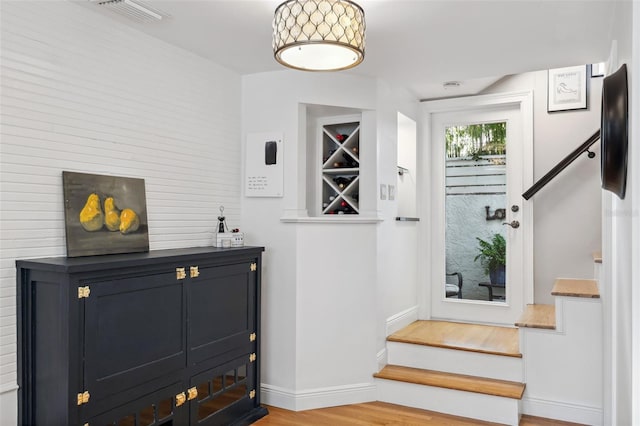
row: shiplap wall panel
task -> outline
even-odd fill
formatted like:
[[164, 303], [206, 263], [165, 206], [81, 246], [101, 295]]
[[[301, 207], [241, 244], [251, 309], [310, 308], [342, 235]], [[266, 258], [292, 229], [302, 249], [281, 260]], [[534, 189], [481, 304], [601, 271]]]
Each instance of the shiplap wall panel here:
[[151, 249], [211, 245], [221, 204], [225, 206], [225, 215], [230, 226], [240, 226], [240, 76], [211, 62], [155, 39], [73, 2], [20, 2], [2, 1], [0, 17], [2, 43], [0, 73], [0, 392], [15, 389], [16, 380], [15, 259], [66, 255], [62, 181], [62, 170], [141, 178], [145, 179]]

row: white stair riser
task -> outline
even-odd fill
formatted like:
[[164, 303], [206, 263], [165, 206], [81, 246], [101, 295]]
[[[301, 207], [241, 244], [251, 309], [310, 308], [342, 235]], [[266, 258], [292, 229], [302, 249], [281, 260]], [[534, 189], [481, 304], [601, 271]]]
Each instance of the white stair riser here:
[[496, 379], [523, 382], [523, 371], [522, 358], [495, 355], [459, 350], [395, 342], [387, 342], [388, 362], [389, 364], [469, 375]]
[[603, 399], [605, 395], [603, 377], [603, 351], [602, 304], [600, 298], [585, 298], [556, 296], [556, 330], [546, 330], [531, 328], [520, 328], [520, 348], [524, 355], [525, 365], [526, 399], [531, 402], [524, 404], [525, 414], [560, 419], [582, 424], [598, 425], [602, 423]]
[[379, 401], [391, 403], [464, 417], [510, 425], [519, 425], [520, 400], [469, 392], [382, 379], [376, 379]]

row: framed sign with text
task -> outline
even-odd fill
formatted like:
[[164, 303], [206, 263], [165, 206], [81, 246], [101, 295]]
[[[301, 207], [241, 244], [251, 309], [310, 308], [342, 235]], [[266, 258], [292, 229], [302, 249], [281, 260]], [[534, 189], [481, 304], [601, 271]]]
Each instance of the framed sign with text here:
[[284, 170], [283, 163], [283, 133], [271, 132], [273, 133], [252, 133], [247, 135], [246, 153], [245, 160], [245, 196], [250, 197], [283, 197]]

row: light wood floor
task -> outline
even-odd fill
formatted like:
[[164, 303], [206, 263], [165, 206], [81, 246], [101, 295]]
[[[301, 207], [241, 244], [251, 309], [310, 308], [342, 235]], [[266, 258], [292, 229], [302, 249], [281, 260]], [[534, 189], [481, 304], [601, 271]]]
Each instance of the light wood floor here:
[[[353, 425], [362, 426], [417, 426], [424, 425], [457, 426], [495, 425], [495, 423], [485, 422], [428, 411], [381, 402], [372, 402], [296, 412], [268, 406], [269, 414], [253, 424], [259, 426], [349, 426]], [[520, 426], [575, 426], [577, 424], [528, 416], [523, 416], [520, 422]]]
[[519, 344], [518, 329], [512, 328], [441, 321], [417, 321], [388, 337], [389, 341], [401, 342], [447, 348], [516, 357], [523, 357], [519, 351]]

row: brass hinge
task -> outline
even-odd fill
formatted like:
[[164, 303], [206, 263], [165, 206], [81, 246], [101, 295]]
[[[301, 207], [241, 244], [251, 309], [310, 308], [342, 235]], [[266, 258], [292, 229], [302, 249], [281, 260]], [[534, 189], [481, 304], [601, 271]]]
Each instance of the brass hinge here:
[[257, 263], [253, 262], [255, 263], [251, 263], [250, 267], [250, 271], [252, 271], [252, 272], [257, 270]]
[[255, 397], [256, 393], [255, 390], [251, 390], [249, 394], [250, 399], [256, 398]]
[[191, 278], [195, 278], [199, 276], [199, 270], [198, 266], [191, 266], [190, 269], [190, 276]]
[[251, 342], [255, 341], [257, 337], [256, 333], [251, 333], [249, 337], [250, 341]]
[[186, 272], [185, 268], [176, 268], [176, 278], [177, 280], [181, 280], [186, 278]]
[[252, 362], [256, 361], [257, 356], [255, 355], [257, 354], [253, 353], [251, 354], [250, 354], [249, 358], [250, 362]]
[[178, 394], [175, 396], [176, 403], [175, 401], [175, 406], [178, 407], [182, 405], [187, 401], [186, 396], [184, 392], [182, 392]]
[[194, 399], [198, 396], [198, 392], [197, 387], [192, 387], [187, 390], [188, 398], [186, 399], [190, 400]]
[[90, 293], [90, 288], [89, 286], [86, 286], [82, 287], [78, 287], [78, 299], [87, 298], [89, 297]]
[[90, 398], [90, 393], [87, 391], [83, 391], [85, 392], [79, 393], [77, 395], [77, 405], [79, 406], [88, 403]]

